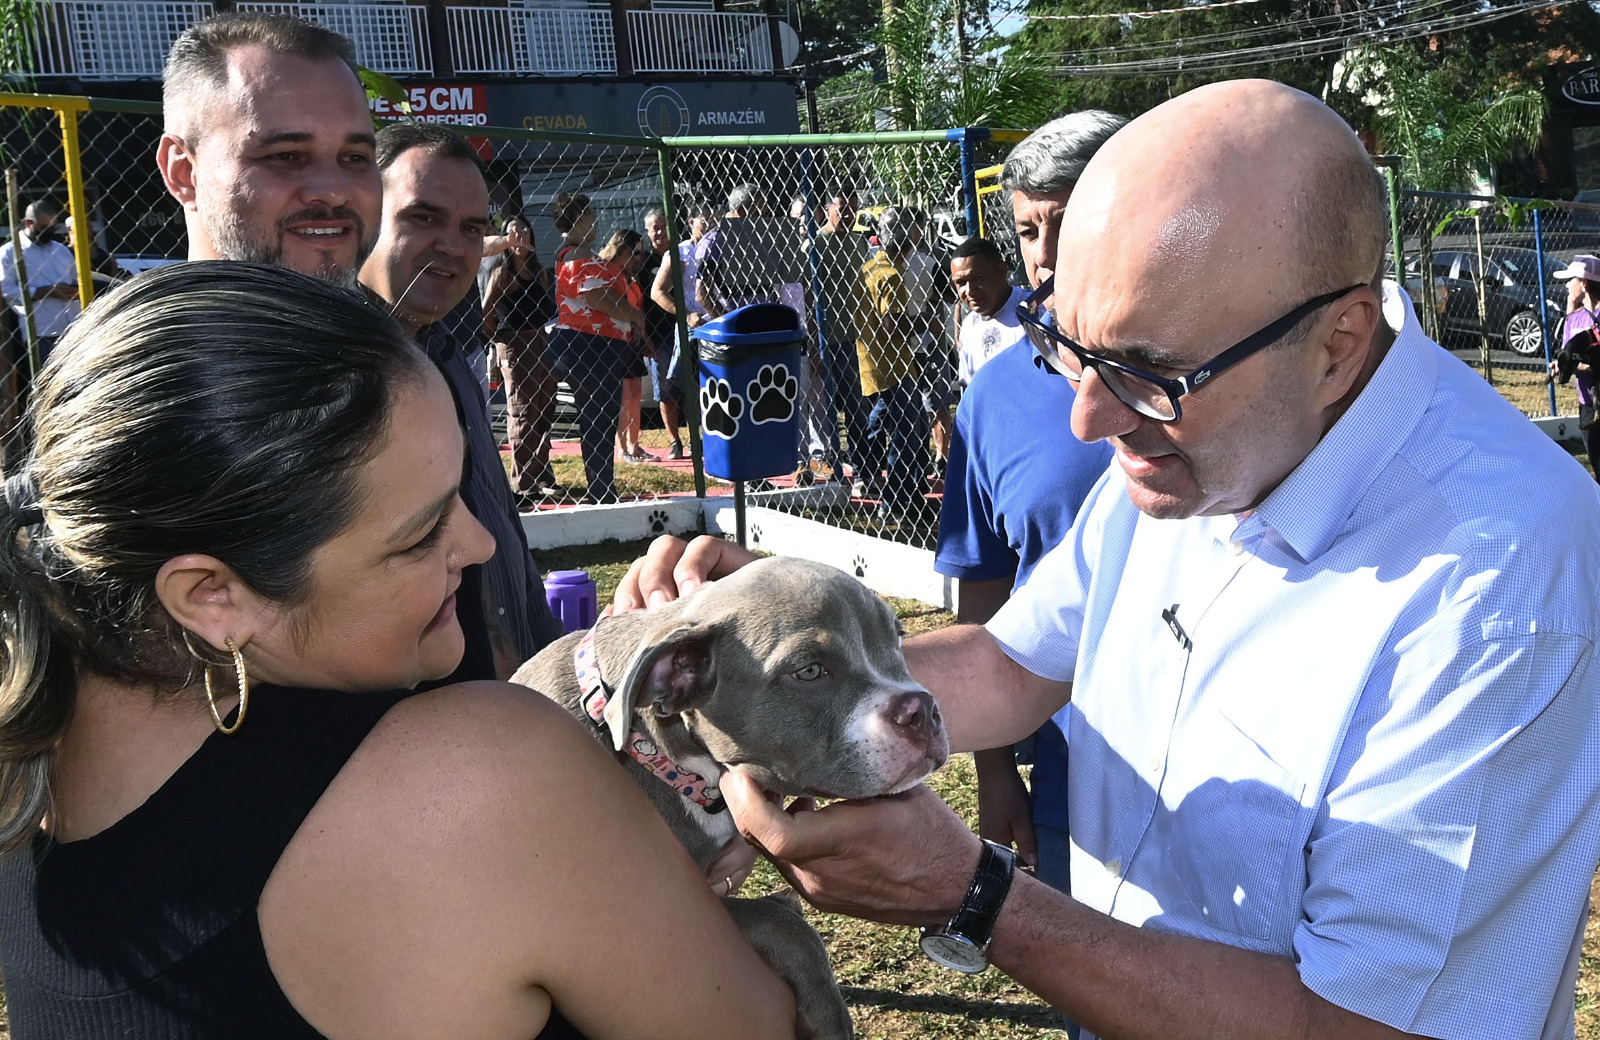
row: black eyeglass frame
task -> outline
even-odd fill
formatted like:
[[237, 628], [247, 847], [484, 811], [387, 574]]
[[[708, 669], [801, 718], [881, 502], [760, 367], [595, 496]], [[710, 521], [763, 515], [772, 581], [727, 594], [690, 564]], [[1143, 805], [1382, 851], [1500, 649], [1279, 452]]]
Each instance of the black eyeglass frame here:
[[1279, 340], [1310, 313], [1368, 285], [1364, 283], [1314, 297], [1209, 360], [1187, 374], [1176, 379], [1160, 376], [1084, 348], [1046, 323], [1037, 312], [1041, 304], [1053, 295], [1053, 275], [1016, 306], [1017, 317], [1024, 326], [1037, 357], [1043, 360], [1050, 370], [1077, 384], [1084, 371], [1074, 374], [1067, 370], [1057, 352], [1046, 349], [1040, 338], [1063, 345], [1073, 353], [1084, 370], [1105, 368], [1146, 382], [1165, 392], [1173, 413], [1171, 417], [1153, 414], [1119, 392], [1120, 381], [1107, 379], [1107, 385], [1122, 403], [1145, 417], [1164, 423], [1178, 422], [1182, 416], [1180, 398], [1195, 391], [1224, 371]]

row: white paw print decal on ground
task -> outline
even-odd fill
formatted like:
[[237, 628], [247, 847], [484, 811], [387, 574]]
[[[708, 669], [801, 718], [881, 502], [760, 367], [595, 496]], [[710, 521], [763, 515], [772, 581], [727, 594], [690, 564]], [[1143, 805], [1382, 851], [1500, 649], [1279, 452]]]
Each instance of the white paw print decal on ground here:
[[758, 371], [757, 377], [747, 385], [747, 395], [752, 404], [750, 412], [752, 422], [756, 424], [787, 421], [794, 415], [794, 403], [798, 395], [798, 381], [789, 371], [787, 365], [781, 363], [776, 365], [763, 365]]
[[726, 379], [711, 378], [700, 389], [700, 402], [704, 428], [707, 434], [727, 439], [734, 437], [738, 431], [740, 419], [744, 411], [744, 400], [735, 394], [731, 385]]

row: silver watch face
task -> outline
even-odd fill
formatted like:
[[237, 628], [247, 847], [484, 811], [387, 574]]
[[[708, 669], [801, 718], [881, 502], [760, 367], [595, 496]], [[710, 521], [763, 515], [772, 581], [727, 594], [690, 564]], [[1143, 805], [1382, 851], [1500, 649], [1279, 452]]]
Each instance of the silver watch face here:
[[974, 974], [983, 972], [988, 966], [984, 951], [967, 938], [953, 934], [929, 932], [923, 935], [920, 941], [921, 948], [929, 958], [944, 967], [965, 973]]

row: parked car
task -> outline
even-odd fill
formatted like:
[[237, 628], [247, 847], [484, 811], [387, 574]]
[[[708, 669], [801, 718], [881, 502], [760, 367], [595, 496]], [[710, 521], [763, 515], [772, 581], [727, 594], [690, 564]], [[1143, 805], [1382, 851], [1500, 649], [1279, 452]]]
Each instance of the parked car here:
[[[1424, 292], [1423, 280], [1419, 270], [1420, 262], [1419, 258], [1413, 258], [1407, 265], [1404, 280], [1404, 287], [1419, 315], [1428, 298]], [[1446, 308], [1450, 289], [1443, 278], [1435, 277], [1433, 281], [1432, 306], [1436, 314], [1442, 315]], [[1386, 259], [1384, 266], [1384, 278], [1396, 280], [1393, 259]]]
[[176, 263], [182, 262], [182, 258], [166, 256], [159, 254], [116, 254], [115, 259], [121, 273], [116, 279], [97, 270], [93, 276], [96, 293], [109, 290], [119, 281], [146, 271]]
[[[1477, 337], [1486, 330], [1490, 340], [1523, 357], [1543, 355], [1544, 341], [1540, 323], [1539, 268], [1543, 267], [1544, 294], [1543, 307], [1546, 326], [1553, 331], [1565, 313], [1565, 286], [1552, 276], [1566, 265], [1558, 256], [1517, 247], [1494, 246], [1486, 248], [1482, 259], [1477, 252], [1443, 248], [1432, 252], [1432, 266], [1435, 283], [1445, 288], [1444, 306], [1441, 314], [1442, 336]], [[1407, 283], [1420, 282], [1419, 260], [1414, 258], [1407, 266]], [[1486, 323], [1480, 319], [1479, 282], [1483, 282]]]
[[[1576, 208], [1563, 208], [1568, 226], [1575, 230], [1593, 231], [1600, 230], [1600, 209]], [[1586, 189], [1577, 192], [1572, 201], [1583, 206], [1600, 206], [1600, 189]]]

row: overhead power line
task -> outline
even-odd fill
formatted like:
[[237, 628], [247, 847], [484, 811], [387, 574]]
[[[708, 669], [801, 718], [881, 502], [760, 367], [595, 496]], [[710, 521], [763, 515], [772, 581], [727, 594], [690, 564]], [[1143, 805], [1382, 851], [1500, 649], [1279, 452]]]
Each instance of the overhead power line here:
[[[1200, 53], [1185, 52], [1123, 61], [1085, 61], [1080, 59], [1119, 52], [1115, 47], [1062, 53], [1051, 57], [1061, 60], [1050, 68], [1058, 74], [1076, 76], [1128, 76], [1220, 71], [1328, 55], [1373, 43], [1390, 43], [1459, 31], [1533, 11], [1559, 8], [1579, 0], [1533, 0], [1500, 8], [1485, 8], [1476, 0], [1455, 4], [1455, 11], [1415, 20], [1418, 7], [1409, 9], [1405, 23], [1359, 27], [1351, 31], [1312, 36], [1248, 47], [1224, 47]], [[1248, 31], [1134, 45], [1126, 50], [1169, 50], [1194, 46], [1201, 40], [1233, 43], [1251, 36]], [[1274, 27], [1276, 31], [1300, 31], [1315, 23], [1368, 21], [1359, 14], [1305, 20]]]
[[1019, 16], [1032, 21], [1082, 21], [1112, 19], [1143, 19], [1175, 14], [1183, 14], [1264, 2], [1264, 0], [1219, 0], [1219, 2], [1191, 5], [1175, 8], [1114, 13], [1064, 14], [1039, 14], [1024, 13]]
[[1176, 56], [1175, 52], [1198, 49], [1216, 45], [1221, 50], [1237, 50], [1240, 43], [1251, 40], [1283, 37], [1285, 33], [1295, 33], [1291, 41], [1278, 40], [1285, 46], [1298, 46], [1307, 41], [1307, 37], [1324, 35], [1345, 38], [1337, 32], [1323, 32], [1329, 30], [1373, 31], [1375, 21], [1377, 30], [1390, 28], [1393, 20], [1406, 17], [1408, 24], [1416, 24], [1423, 18], [1437, 18], [1484, 11], [1478, 0], [1434, 0], [1420, 5], [1409, 0], [1398, 0], [1389, 6], [1368, 8], [1359, 15], [1350, 13], [1328, 15], [1247, 27], [1231, 27], [1224, 31], [1167, 39], [1141, 40], [1074, 51], [1060, 52], [1052, 56], [1065, 61], [1146, 52], [1160, 52], [1164, 55]]

